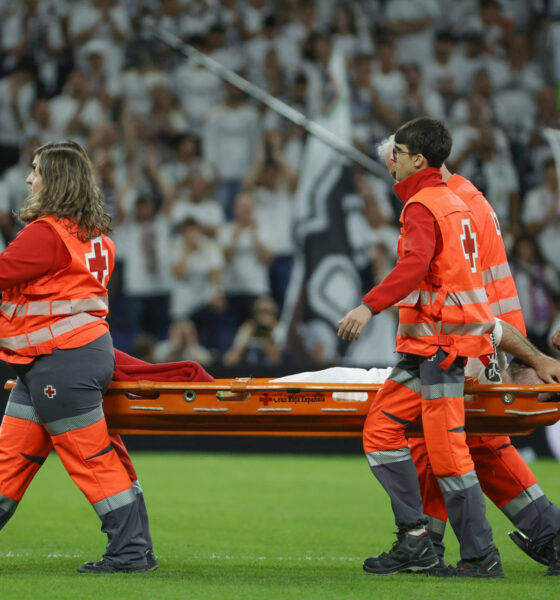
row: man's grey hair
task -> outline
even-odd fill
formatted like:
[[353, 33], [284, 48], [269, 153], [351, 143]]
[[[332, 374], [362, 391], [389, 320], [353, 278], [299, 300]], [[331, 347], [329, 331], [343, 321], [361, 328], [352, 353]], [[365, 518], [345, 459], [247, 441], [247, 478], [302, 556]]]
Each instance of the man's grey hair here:
[[395, 138], [394, 133], [377, 144], [376, 148], [379, 158], [383, 161], [385, 161], [387, 153], [390, 147], [394, 146], [394, 140]]

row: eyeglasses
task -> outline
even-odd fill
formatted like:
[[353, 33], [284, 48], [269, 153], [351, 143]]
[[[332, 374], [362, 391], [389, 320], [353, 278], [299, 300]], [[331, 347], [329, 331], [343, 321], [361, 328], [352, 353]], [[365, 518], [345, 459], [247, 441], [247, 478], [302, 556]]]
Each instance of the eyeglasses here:
[[392, 155], [393, 160], [396, 161], [398, 157], [399, 154], [415, 155], [419, 153], [417, 153], [405, 151], [403, 151], [399, 149], [395, 146], [393, 146]]

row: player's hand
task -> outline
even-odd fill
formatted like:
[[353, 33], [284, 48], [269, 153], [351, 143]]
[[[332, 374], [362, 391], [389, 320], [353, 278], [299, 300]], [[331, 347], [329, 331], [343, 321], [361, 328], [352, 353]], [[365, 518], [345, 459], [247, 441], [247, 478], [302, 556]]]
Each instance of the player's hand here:
[[535, 370], [538, 376], [546, 383], [554, 384], [555, 383], [560, 383], [560, 361], [543, 354], [541, 358], [539, 358], [535, 366]]
[[364, 305], [360, 305], [347, 313], [339, 322], [338, 336], [345, 340], [353, 341], [358, 339], [364, 326], [368, 323], [372, 316], [371, 310]]
[[552, 346], [555, 348], [560, 350], [560, 326], [554, 333], [552, 336]]

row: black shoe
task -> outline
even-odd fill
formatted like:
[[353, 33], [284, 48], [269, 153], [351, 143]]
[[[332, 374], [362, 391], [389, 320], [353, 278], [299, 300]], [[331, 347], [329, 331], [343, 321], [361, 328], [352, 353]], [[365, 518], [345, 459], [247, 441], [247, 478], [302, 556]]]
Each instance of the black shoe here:
[[121, 572], [122, 573], [131, 573], [135, 572], [140, 573], [148, 572], [149, 569], [147, 565], [134, 567], [128, 567], [114, 564], [104, 559], [97, 561], [90, 561], [85, 563], [76, 570], [80, 573], [91, 573], [100, 574]]
[[397, 531], [397, 539], [388, 553], [383, 553], [377, 556], [366, 558], [363, 564], [363, 569], [367, 572], [377, 574], [391, 574], [401, 572], [409, 572], [424, 571], [438, 564], [439, 560], [435, 552], [430, 538], [427, 532], [416, 537], [405, 531]]
[[147, 563], [147, 571], [152, 571], [156, 570], [159, 566], [159, 564], [152, 549], [148, 549], [147, 551], [146, 549], [145, 555]]
[[557, 533], [555, 537], [546, 545], [551, 545], [553, 554], [550, 562], [549, 567], [545, 574], [547, 576], [560, 576], [560, 533]]
[[548, 566], [554, 561], [554, 554], [553, 539], [543, 545], [539, 545], [532, 541], [522, 533], [518, 531], [513, 531], [508, 533], [511, 540], [524, 552], [532, 559], [544, 565]]
[[504, 574], [499, 553], [497, 548], [493, 548], [488, 554], [479, 559], [465, 560], [459, 561], [455, 569], [455, 574], [450, 576], [460, 577], [479, 578], [503, 578]]
[[439, 577], [451, 577], [455, 576], [455, 567], [446, 564], [443, 558], [438, 557], [438, 562], [435, 566], [431, 567], [422, 573], [426, 573], [427, 575]]

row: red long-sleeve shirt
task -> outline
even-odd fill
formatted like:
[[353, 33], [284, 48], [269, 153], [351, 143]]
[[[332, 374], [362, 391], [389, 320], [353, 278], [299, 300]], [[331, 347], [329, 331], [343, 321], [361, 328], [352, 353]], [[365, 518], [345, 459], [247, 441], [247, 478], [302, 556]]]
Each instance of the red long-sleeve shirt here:
[[[401, 255], [394, 268], [381, 283], [374, 287], [363, 297], [362, 302], [368, 306], [374, 313], [378, 313], [406, 297], [411, 292], [416, 289], [427, 273], [431, 262], [435, 255], [441, 251], [443, 243], [439, 226], [430, 211], [424, 206], [420, 204], [413, 204], [404, 212], [404, 223], [406, 234], [402, 240]], [[404, 204], [413, 196], [425, 187], [444, 186], [439, 169], [430, 167], [421, 170], [405, 178], [394, 186], [395, 191]]]
[[25, 227], [0, 255], [0, 290], [29, 281], [36, 279], [44, 275], [52, 274], [70, 265], [71, 261], [70, 254], [60, 237], [48, 223], [41, 221], [29, 224]]

